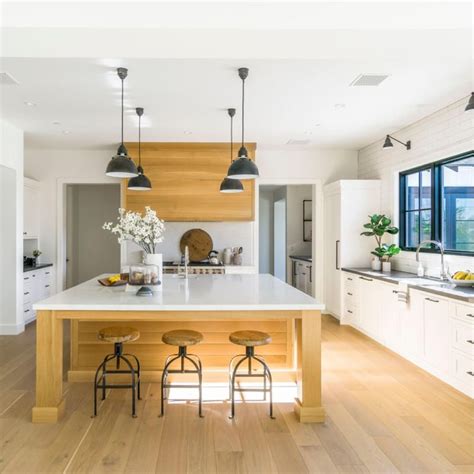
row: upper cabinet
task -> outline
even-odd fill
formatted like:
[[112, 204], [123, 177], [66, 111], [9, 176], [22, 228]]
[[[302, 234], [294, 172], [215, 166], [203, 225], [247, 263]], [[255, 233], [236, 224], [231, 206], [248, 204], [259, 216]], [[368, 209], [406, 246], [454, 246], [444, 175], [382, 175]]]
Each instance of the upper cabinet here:
[[39, 227], [40, 223], [39, 218], [39, 183], [36, 181], [28, 178], [24, 178], [24, 204], [23, 202], [24, 210], [23, 235], [23, 239], [29, 239], [38, 238], [39, 234]]
[[[219, 193], [220, 185], [227, 172], [230, 162], [229, 143], [141, 143], [141, 158], [144, 171], [151, 181], [152, 185], [151, 191], [131, 191], [126, 188], [126, 181], [124, 181], [124, 198], [123, 207], [129, 210], [143, 212], [145, 206], [149, 206], [158, 212], [159, 217], [166, 221], [254, 221], [255, 185], [253, 180], [242, 181], [245, 190], [241, 193], [231, 194]], [[126, 143], [130, 155], [138, 164], [138, 143]], [[256, 144], [246, 144], [250, 158], [255, 159]], [[236, 156], [239, 147], [235, 145], [233, 154]]]

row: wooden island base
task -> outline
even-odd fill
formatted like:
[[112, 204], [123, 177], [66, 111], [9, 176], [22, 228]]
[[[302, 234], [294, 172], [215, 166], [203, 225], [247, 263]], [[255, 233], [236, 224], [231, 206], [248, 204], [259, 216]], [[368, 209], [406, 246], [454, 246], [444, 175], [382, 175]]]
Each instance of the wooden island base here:
[[229, 334], [233, 331], [245, 328], [265, 331], [272, 335], [272, 344], [257, 349], [275, 372], [275, 381], [298, 381], [298, 398], [295, 403], [295, 413], [300, 422], [324, 422], [325, 416], [321, 401], [321, 311], [311, 310], [271, 311], [267, 310], [253, 311], [73, 311], [60, 310], [56, 311], [40, 310], [37, 315], [37, 357], [36, 404], [32, 413], [33, 423], [54, 423], [60, 419], [65, 407], [65, 400], [62, 393], [63, 320], [71, 319], [71, 366], [68, 372], [68, 379], [72, 382], [92, 381], [95, 370], [105, 355], [111, 352], [111, 345], [97, 340], [97, 332], [105, 326], [122, 325], [124, 321], [140, 330], [140, 340], [127, 345], [127, 351], [135, 354], [141, 361], [144, 381], [158, 381], [166, 357], [174, 350], [160, 341], [163, 332], [173, 329], [194, 329], [203, 333], [205, 340], [191, 351], [200, 356], [204, 365], [205, 380], [226, 381], [228, 362], [232, 356], [240, 353], [241, 349], [228, 341]]

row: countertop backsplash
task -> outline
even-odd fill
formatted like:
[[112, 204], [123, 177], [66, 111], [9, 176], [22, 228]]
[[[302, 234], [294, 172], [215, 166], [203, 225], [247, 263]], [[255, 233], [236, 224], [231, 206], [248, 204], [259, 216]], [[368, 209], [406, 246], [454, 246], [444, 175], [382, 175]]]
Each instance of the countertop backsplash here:
[[[194, 228], [199, 228], [204, 230], [211, 236], [214, 246], [213, 250], [219, 251], [220, 257], [223, 250], [228, 247], [243, 247], [243, 258], [242, 265], [249, 266], [254, 264], [253, 251], [253, 222], [165, 222], [166, 229], [164, 236], [164, 240], [160, 245], [159, 251], [163, 254], [163, 259], [170, 261], [179, 261], [181, 256], [179, 247], [179, 243], [182, 235], [187, 231]], [[125, 246], [125, 258], [124, 264], [140, 263], [142, 256], [142, 251], [135, 245], [128, 242]]]

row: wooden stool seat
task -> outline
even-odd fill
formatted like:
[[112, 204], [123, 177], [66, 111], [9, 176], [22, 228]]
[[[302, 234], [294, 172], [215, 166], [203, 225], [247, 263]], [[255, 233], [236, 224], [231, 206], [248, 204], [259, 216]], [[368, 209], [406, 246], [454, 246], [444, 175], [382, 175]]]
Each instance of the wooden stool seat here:
[[199, 332], [192, 330], [173, 330], [163, 334], [162, 339], [163, 343], [176, 346], [185, 347], [198, 344], [203, 340], [203, 335]]
[[140, 338], [140, 334], [137, 329], [130, 327], [107, 327], [100, 330], [98, 334], [98, 339], [102, 341], [113, 343], [119, 343], [132, 342]]
[[266, 345], [271, 343], [272, 339], [270, 335], [264, 332], [259, 331], [247, 330], [237, 331], [230, 334], [229, 339], [232, 343], [248, 347], [252, 347]]

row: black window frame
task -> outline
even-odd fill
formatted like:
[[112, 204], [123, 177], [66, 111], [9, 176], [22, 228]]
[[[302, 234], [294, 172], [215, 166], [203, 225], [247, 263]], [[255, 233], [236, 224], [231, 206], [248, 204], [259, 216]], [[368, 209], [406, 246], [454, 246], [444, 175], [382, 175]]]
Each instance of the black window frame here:
[[[419, 222], [421, 226], [421, 210], [431, 210], [431, 240], [442, 241], [442, 214], [443, 210], [442, 193], [443, 188], [442, 171], [442, 166], [448, 163], [472, 157], [474, 157], [474, 149], [454, 156], [404, 171], [399, 173], [399, 246], [404, 251], [412, 252], [416, 251], [416, 247], [410, 247], [406, 245], [407, 238], [406, 225], [406, 214], [414, 210], [406, 210], [406, 184], [407, 176], [416, 173], [420, 173], [419, 178], [419, 211], [420, 215]], [[431, 170], [431, 208], [421, 208], [421, 192], [422, 188], [421, 177], [421, 171]], [[474, 251], [468, 251], [447, 249], [444, 254], [474, 256]], [[420, 251], [430, 253], [440, 253], [439, 249], [434, 246], [421, 248]], [[419, 232], [420, 237], [421, 239], [421, 232]]]

